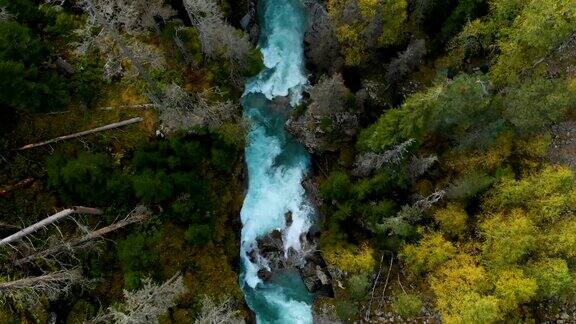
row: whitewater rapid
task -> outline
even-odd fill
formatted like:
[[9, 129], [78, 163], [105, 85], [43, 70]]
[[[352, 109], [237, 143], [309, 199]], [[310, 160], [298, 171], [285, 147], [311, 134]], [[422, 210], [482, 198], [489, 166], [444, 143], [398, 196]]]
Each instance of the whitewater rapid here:
[[[257, 238], [277, 229], [282, 231], [285, 252], [291, 247], [299, 251], [301, 234], [307, 232], [312, 224], [314, 211], [307, 198], [301, 183], [309, 168], [310, 158], [307, 152], [286, 133], [284, 126], [288, 112], [300, 102], [302, 93], [308, 82], [305, 74], [303, 41], [306, 23], [305, 11], [299, 0], [260, 0], [259, 11], [261, 30], [259, 47], [263, 55], [265, 69], [248, 81], [242, 101], [245, 115], [251, 123], [245, 155], [248, 172], [248, 189], [241, 212], [242, 227], [241, 238], [241, 260], [242, 266], [241, 283], [248, 304], [254, 312], [258, 323], [312, 323], [311, 297], [297, 273], [275, 274], [270, 282], [264, 283], [258, 277], [257, 272], [266, 263], [261, 260], [254, 265], [246, 253], [254, 248]], [[288, 211], [292, 213], [292, 225], [285, 227], [285, 215]]]

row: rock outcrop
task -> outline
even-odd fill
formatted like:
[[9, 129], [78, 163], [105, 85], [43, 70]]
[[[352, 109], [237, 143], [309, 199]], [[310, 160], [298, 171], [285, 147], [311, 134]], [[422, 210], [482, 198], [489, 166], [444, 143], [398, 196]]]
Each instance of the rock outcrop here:
[[[286, 252], [284, 248], [283, 232], [279, 230], [275, 230], [258, 239], [255, 247], [251, 250], [247, 252], [250, 261], [261, 266], [258, 275], [263, 281], [268, 281], [272, 279], [275, 272], [287, 270], [293, 270], [298, 271], [309, 292], [320, 296], [333, 297], [332, 278], [328, 270], [327, 265], [320, 252], [316, 250], [316, 242], [312, 235], [308, 233], [301, 235], [300, 240], [301, 249], [298, 251], [290, 247]], [[293, 224], [292, 215], [289, 211], [285, 216], [286, 222], [286, 228]]]

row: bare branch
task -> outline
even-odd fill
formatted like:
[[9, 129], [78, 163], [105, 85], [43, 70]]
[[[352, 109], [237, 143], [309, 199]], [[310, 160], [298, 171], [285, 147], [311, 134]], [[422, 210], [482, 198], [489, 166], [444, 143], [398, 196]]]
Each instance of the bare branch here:
[[13, 15], [4, 7], [0, 7], [0, 22], [7, 21], [13, 18]]
[[370, 175], [371, 173], [380, 169], [386, 164], [398, 164], [404, 158], [404, 154], [407, 152], [409, 147], [415, 142], [412, 138], [406, 141], [389, 150], [382, 153], [366, 152], [357, 157], [355, 164], [355, 168], [352, 173], [357, 176], [362, 176], [362, 177]]
[[[107, 55], [112, 62], [122, 55], [131, 61], [138, 75], [144, 78], [149, 88], [151, 100], [156, 104], [160, 104], [160, 97], [161, 92], [155, 80], [150, 76], [148, 69], [144, 66], [144, 62], [149, 63], [153, 69], [159, 64], [163, 66], [163, 58], [159, 51], [151, 46], [140, 42], [136, 37], [132, 37], [130, 42], [126, 41], [121, 33], [136, 36], [141, 34], [153, 24], [155, 25], [154, 16], [159, 15], [164, 19], [168, 14], [158, 5], [163, 6], [163, 1], [155, 0], [151, 2], [154, 6], [148, 8], [138, 7], [134, 3], [140, 2], [126, 0], [118, 1], [96, 0], [80, 0], [79, 5], [88, 15], [88, 19], [84, 27], [76, 32], [83, 37], [83, 42], [77, 45], [79, 52], [84, 53], [94, 46]], [[115, 69], [109, 69], [108, 73], [117, 71], [117, 65]], [[142, 12], [145, 8], [150, 11]], [[93, 30], [97, 31], [95, 36]]]
[[414, 180], [426, 173], [434, 163], [438, 161], [437, 156], [433, 155], [427, 157], [413, 157], [409, 164], [409, 169], [410, 177]]
[[346, 99], [349, 93], [340, 74], [334, 74], [329, 77], [322, 76], [317, 83], [308, 90], [310, 97], [310, 103], [303, 115], [295, 115], [286, 122], [286, 127], [310, 152], [335, 151], [340, 147], [342, 141], [350, 141], [356, 133], [358, 126], [358, 120], [356, 115], [352, 112], [346, 109]]
[[414, 204], [415, 207], [423, 209], [423, 210], [431, 208], [432, 206], [441, 200], [446, 196], [446, 190], [442, 189], [443, 190], [438, 190], [433, 193], [425, 198], [421, 199]]
[[339, 56], [339, 43], [332, 26], [333, 26], [331, 19], [324, 4], [316, 0], [306, 0], [304, 5], [308, 8], [309, 16], [309, 25], [305, 35], [305, 39], [308, 45], [306, 54], [315, 65], [327, 70], [332, 67]]
[[345, 85], [342, 75], [337, 73], [329, 77], [321, 77], [317, 84], [310, 88], [309, 92], [311, 103], [309, 108], [312, 113], [317, 114], [327, 115], [344, 110], [346, 97], [349, 92]]
[[181, 39], [180, 35], [180, 31], [184, 30], [186, 28], [182, 26], [178, 26], [175, 30], [173, 38], [177, 47], [182, 55], [183, 58], [187, 65], [192, 65], [190, 66], [196, 67], [197, 65], [188, 49], [186, 47], [183, 40]]

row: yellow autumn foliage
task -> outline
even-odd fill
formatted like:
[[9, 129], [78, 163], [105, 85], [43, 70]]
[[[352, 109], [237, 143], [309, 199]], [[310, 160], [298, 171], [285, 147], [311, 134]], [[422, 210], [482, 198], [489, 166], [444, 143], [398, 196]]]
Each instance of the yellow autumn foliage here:
[[408, 244], [404, 246], [400, 254], [400, 258], [404, 261], [406, 267], [409, 271], [410, 274], [416, 275], [427, 272], [432, 271], [445, 262], [453, 257], [456, 253], [456, 249], [452, 244], [443, 237], [441, 233], [435, 232], [430, 233], [425, 233], [418, 244]]
[[435, 214], [435, 219], [439, 222], [441, 227], [443, 231], [448, 233], [452, 235], [461, 235], [466, 229], [468, 216], [462, 205], [450, 203], [445, 208], [438, 210]]
[[340, 245], [332, 245], [324, 249], [324, 257], [328, 264], [334, 266], [344, 272], [350, 274], [356, 274], [372, 272], [375, 268], [376, 262], [373, 255], [374, 251], [372, 247], [367, 244], [362, 244], [359, 246], [350, 245], [346, 246], [338, 244]]

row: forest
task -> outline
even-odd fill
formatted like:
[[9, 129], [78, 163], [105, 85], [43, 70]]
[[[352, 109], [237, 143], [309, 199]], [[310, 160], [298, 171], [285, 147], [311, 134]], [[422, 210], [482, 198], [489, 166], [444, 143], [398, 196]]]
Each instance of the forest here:
[[[312, 297], [308, 307], [315, 323], [576, 323], [576, 0], [285, 0], [304, 11], [302, 74], [307, 78], [299, 102], [291, 105], [289, 96], [268, 98], [267, 109], [275, 118], [260, 117], [271, 130], [278, 126], [310, 155], [310, 168], [299, 185], [315, 211], [309, 231], [300, 237], [301, 250], [286, 247], [286, 229], [300, 221], [294, 212], [281, 213], [287, 226], [258, 239], [253, 251], [243, 251], [243, 209], [252, 174], [246, 157], [253, 142], [254, 116], [249, 116], [245, 89], [262, 71], [273, 70], [265, 47], [272, 23], [263, 19], [268, 0], [0, 0], [0, 323], [287, 323], [283, 320], [263, 320], [251, 302], [245, 280], [245, 257], [262, 266], [258, 274], [262, 285], [282, 285], [275, 273], [298, 272]], [[296, 149], [289, 144], [271, 165], [276, 166]], [[309, 280], [309, 264], [317, 267]], [[295, 317], [288, 323], [309, 323]]]

